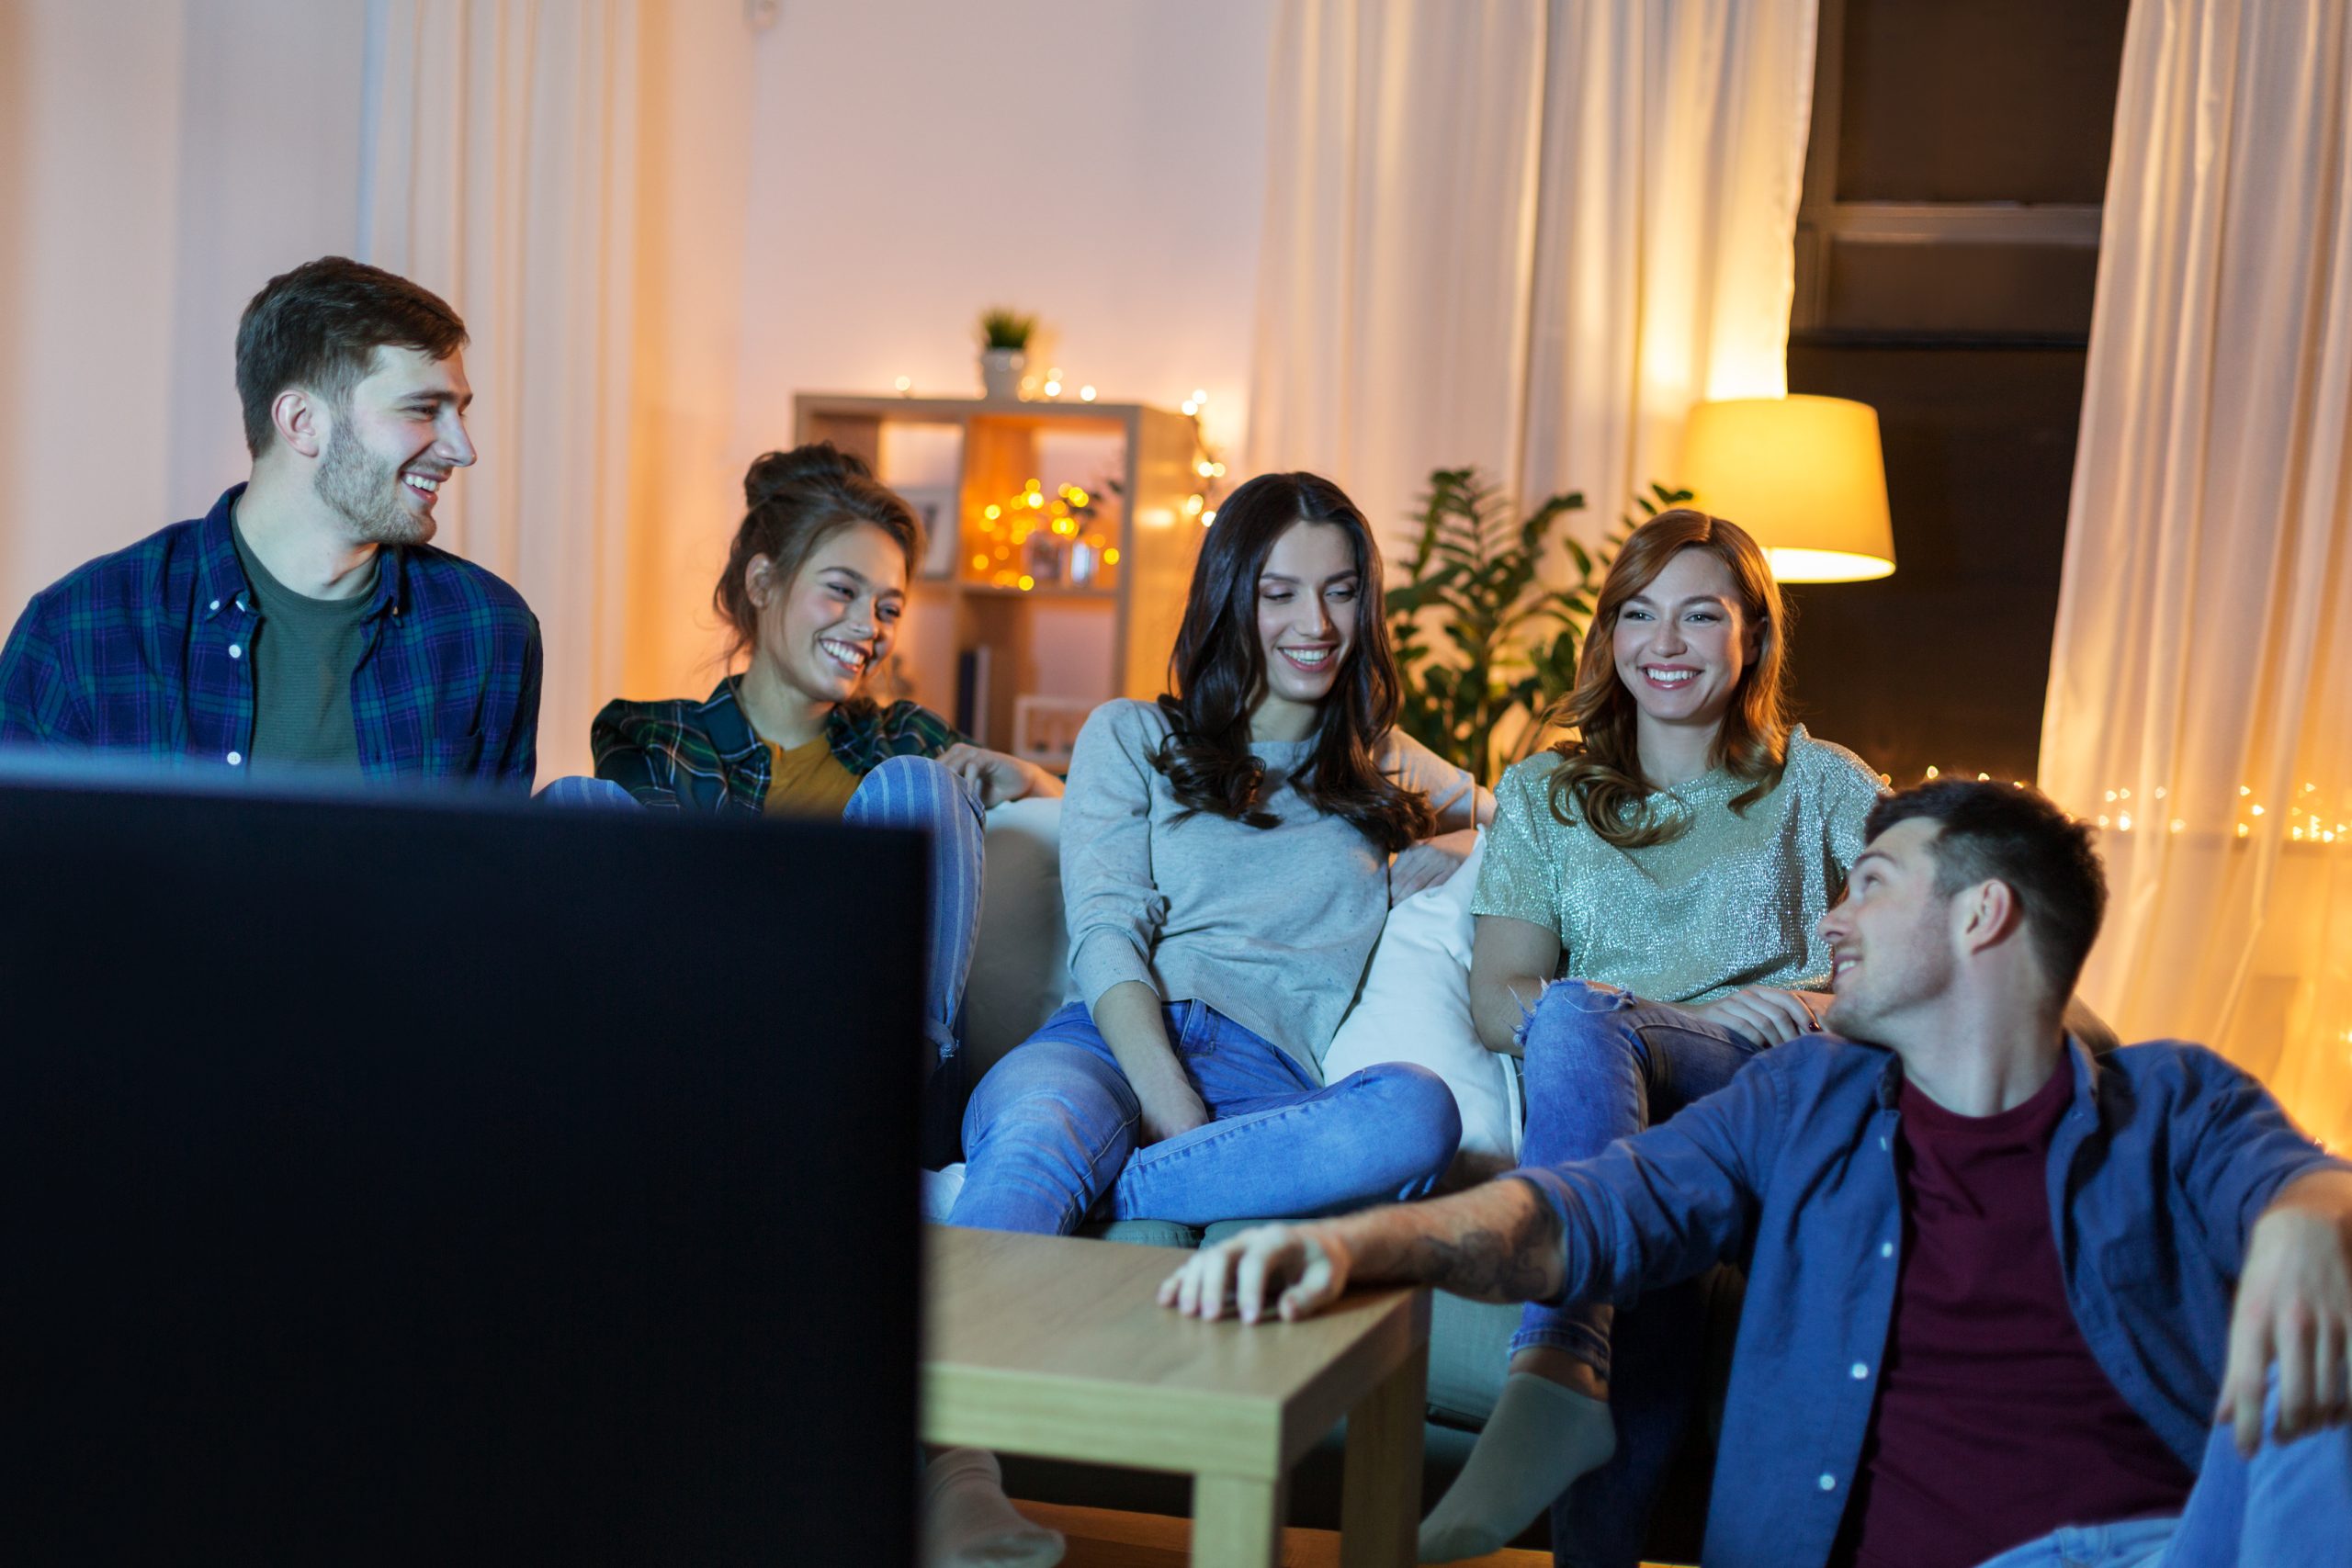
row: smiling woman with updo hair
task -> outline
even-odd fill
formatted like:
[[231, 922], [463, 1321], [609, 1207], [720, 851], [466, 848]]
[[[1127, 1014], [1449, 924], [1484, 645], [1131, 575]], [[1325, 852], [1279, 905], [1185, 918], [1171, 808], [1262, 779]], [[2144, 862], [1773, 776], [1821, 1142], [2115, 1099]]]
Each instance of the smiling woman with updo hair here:
[[970, 745], [944, 717], [909, 700], [880, 704], [869, 694], [894, 645], [922, 536], [913, 511], [855, 456], [820, 443], [761, 456], [744, 476], [746, 508], [713, 598], [744, 670], [722, 678], [707, 700], [612, 701], [591, 727], [596, 773], [649, 807], [720, 814], [798, 814], [922, 829], [933, 838], [930, 973], [924, 979], [932, 1072], [925, 1162], [950, 1161], [963, 1085], [957, 1033], [981, 896], [983, 807], [1027, 795], [1059, 795], [1061, 782], [1033, 763]]

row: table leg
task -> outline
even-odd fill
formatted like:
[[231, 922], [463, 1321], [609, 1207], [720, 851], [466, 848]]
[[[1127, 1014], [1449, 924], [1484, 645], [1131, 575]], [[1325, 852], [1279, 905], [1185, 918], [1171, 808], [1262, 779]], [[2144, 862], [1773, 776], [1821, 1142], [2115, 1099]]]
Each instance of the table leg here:
[[1342, 1504], [1341, 1568], [1410, 1568], [1415, 1562], [1421, 1491], [1428, 1350], [1425, 1343], [1419, 1347], [1351, 1411], [1347, 1425]]
[[1280, 1562], [1287, 1488], [1287, 1481], [1203, 1473], [1194, 1477], [1192, 1562], [1195, 1568], [1276, 1568]]

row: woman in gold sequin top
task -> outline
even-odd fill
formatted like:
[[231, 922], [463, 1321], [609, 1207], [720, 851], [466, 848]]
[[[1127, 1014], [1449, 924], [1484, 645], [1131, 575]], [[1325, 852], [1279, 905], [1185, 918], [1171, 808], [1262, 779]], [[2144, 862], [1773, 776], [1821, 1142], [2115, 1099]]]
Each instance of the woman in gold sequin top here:
[[[1883, 786], [1853, 752], [1813, 739], [1786, 718], [1787, 614], [1761, 549], [1733, 523], [1681, 508], [1653, 518], [1632, 536], [1605, 579], [1563, 718], [1577, 737], [1506, 772], [1476, 895], [1471, 1004], [1484, 1043], [1523, 1058], [1528, 1111], [1523, 1163], [1550, 1165], [1589, 1156], [1724, 1084], [1758, 1051], [1817, 1028], [1831, 962], [1815, 927], [1863, 843], [1863, 821]], [[1498, 1549], [1554, 1501], [1554, 1544], [1561, 1562], [1634, 1564], [1657, 1482], [1679, 1436], [1698, 1359], [1696, 1295], [1657, 1293], [1628, 1317], [1613, 1383], [1611, 1309], [1529, 1307], [1514, 1339], [1510, 1377], [1462, 1478], [1422, 1527], [1421, 1561], [1445, 1562]]]

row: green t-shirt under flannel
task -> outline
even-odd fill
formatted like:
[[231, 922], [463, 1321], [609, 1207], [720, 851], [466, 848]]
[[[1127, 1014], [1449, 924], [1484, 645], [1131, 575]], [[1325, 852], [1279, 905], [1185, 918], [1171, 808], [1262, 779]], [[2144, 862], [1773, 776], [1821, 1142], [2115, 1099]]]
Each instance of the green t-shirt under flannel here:
[[349, 597], [332, 601], [313, 599], [281, 585], [261, 564], [232, 521], [232, 541], [254, 597], [259, 618], [247, 654], [254, 661], [255, 708], [248, 771], [256, 776], [290, 772], [330, 772], [358, 777], [360, 766], [357, 736], [351, 703], [352, 678], [366, 648], [368, 614], [372, 603], [373, 574]]

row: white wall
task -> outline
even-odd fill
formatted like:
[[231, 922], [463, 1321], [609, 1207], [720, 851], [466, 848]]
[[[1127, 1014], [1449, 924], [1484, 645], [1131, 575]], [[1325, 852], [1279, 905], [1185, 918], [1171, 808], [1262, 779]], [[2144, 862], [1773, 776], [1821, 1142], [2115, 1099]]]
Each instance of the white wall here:
[[30, 592], [87, 556], [115, 547], [172, 520], [163, 514], [172, 269], [175, 262], [174, 136], [181, 76], [178, 8], [141, 6], [134, 0], [6, 0], [0, 4], [0, 465], [12, 492], [0, 535], [0, 598], [10, 618]]
[[1239, 444], [1248, 381], [1263, 179], [1263, 141], [1273, 0], [789, 0], [758, 46], [737, 446], [742, 460], [788, 439], [795, 390], [887, 392], [902, 374], [924, 392], [977, 393], [975, 317], [998, 302], [1038, 312], [1046, 326], [1045, 356], [1107, 398], [1177, 405], [1196, 387], [1210, 391], [1211, 438], [1229, 450]]
[[0, 471], [10, 476], [11, 502], [0, 525], [0, 622], [11, 624], [28, 596], [84, 560], [201, 512], [246, 468], [233, 383], [233, 330], [245, 299], [274, 272], [354, 242], [363, 6], [301, 0], [0, 0]]

